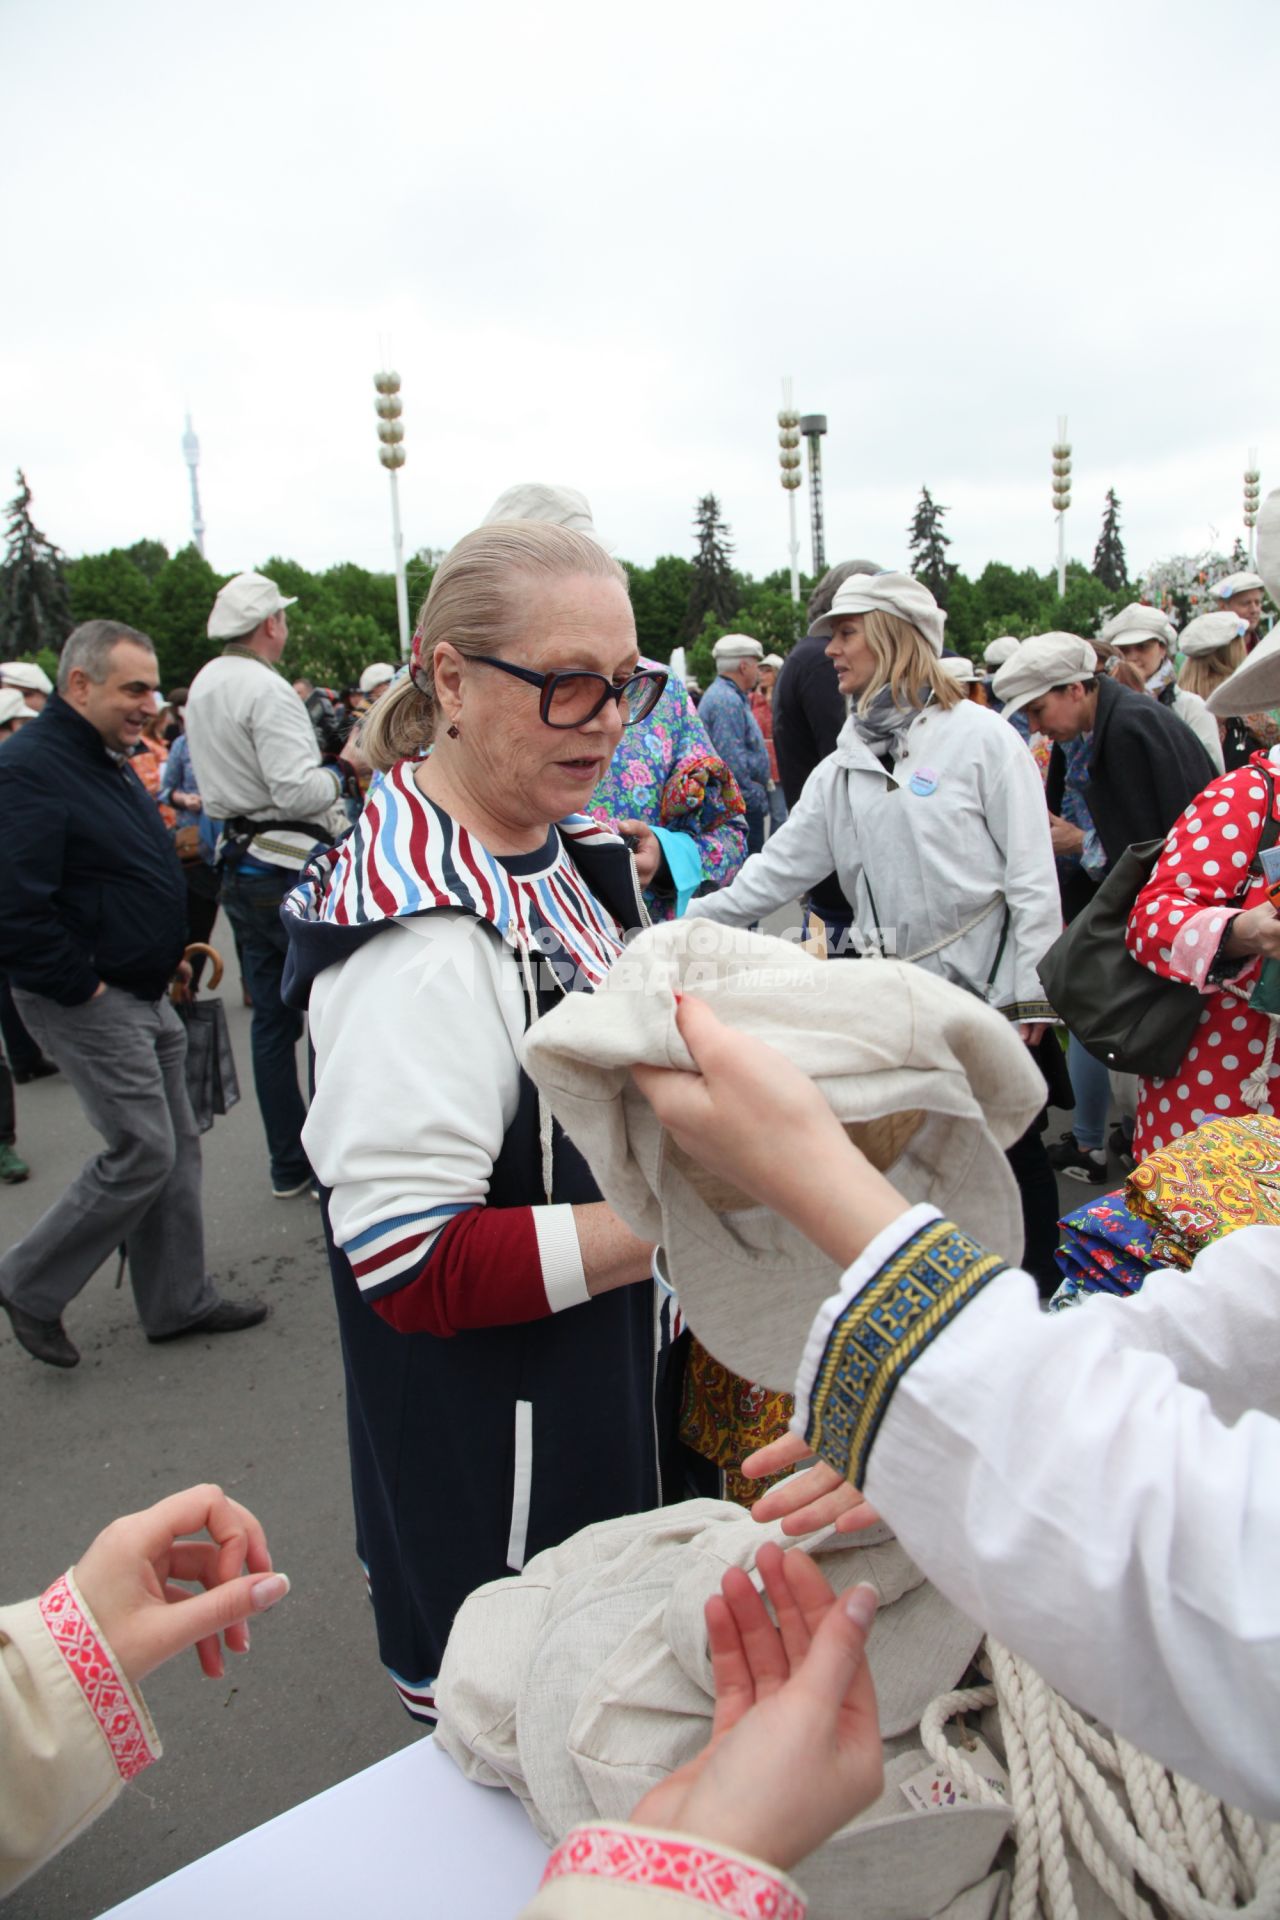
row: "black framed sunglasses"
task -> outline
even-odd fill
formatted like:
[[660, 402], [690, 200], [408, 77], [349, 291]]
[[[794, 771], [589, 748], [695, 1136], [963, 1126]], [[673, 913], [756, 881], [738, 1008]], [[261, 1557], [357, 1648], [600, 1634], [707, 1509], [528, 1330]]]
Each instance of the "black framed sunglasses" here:
[[611, 698], [617, 700], [624, 726], [630, 727], [649, 716], [660, 699], [669, 676], [665, 671], [645, 668], [635, 673], [621, 687], [603, 675], [588, 671], [567, 671], [542, 674], [492, 656], [467, 656], [472, 663], [491, 666], [540, 689], [540, 719], [551, 728], [570, 729], [586, 726], [599, 715]]

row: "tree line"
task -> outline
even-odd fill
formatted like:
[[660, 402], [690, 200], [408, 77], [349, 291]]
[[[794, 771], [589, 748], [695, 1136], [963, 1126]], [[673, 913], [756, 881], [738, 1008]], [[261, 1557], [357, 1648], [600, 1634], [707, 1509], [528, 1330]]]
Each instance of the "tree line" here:
[[[62, 640], [73, 625], [96, 616], [121, 620], [147, 634], [156, 646], [164, 688], [187, 684], [220, 646], [205, 636], [209, 609], [225, 580], [192, 545], [173, 552], [151, 539], [70, 560], [34, 523], [30, 490], [20, 473], [17, 495], [7, 508], [6, 551], [0, 566], [0, 658], [39, 658], [52, 674]], [[947, 647], [975, 658], [997, 634], [1025, 635], [1053, 630], [1093, 634], [1106, 610], [1138, 596], [1142, 583], [1129, 580], [1120, 527], [1120, 503], [1110, 490], [1092, 565], [1068, 563], [1065, 594], [1058, 596], [1056, 569], [1044, 574], [991, 561], [972, 579], [948, 560], [947, 510], [924, 487], [907, 535], [908, 566], [947, 608]], [[642, 651], [663, 662], [682, 644], [690, 670], [705, 685], [714, 672], [711, 648], [724, 632], [748, 632], [769, 650], [785, 653], [804, 630], [805, 606], [816, 580], [802, 574], [800, 606], [791, 600], [789, 571], [782, 569], [758, 579], [734, 566], [732, 537], [715, 494], [707, 493], [696, 505], [690, 555], [663, 555], [646, 567], [624, 559]], [[286, 670], [325, 686], [348, 687], [374, 659], [397, 660], [399, 647], [394, 578], [345, 561], [315, 572], [276, 554], [257, 566], [298, 602], [291, 611]], [[1165, 562], [1151, 570], [1162, 600], [1184, 620], [1196, 601], [1195, 581], [1248, 563], [1238, 542], [1234, 553]], [[410, 606], [415, 609], [428, 590], [440, 553], [424, 547], [407, 566]]]

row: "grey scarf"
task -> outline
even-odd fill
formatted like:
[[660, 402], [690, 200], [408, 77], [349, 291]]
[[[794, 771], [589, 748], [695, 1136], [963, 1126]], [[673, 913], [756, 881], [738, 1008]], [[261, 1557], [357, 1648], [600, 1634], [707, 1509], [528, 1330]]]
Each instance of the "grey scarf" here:
[[855, 707], [851, 716], [858, 736], [879, 759], [898, 758], [905, 733], [918, 716], [930, 696], [927, 686], [920, 690], [918, 705], [903, 707], [894, 704], [891, 688], [887, 685], [881, 687], [865, 710], [861, 712]]

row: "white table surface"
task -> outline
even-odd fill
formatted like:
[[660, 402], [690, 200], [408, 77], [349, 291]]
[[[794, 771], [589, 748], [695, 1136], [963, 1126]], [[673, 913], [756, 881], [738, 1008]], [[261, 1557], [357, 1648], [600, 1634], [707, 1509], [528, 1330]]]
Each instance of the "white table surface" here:
[[431, 1739], [425, 1738], [218, 1849], [111, 1909], [105, 1920], [341, 1920], [396, 1913], [408, 1920], [512, 1920], [537, 1890], [547, 1855], [517, 1799], [505, 1792], [470, 1784]]

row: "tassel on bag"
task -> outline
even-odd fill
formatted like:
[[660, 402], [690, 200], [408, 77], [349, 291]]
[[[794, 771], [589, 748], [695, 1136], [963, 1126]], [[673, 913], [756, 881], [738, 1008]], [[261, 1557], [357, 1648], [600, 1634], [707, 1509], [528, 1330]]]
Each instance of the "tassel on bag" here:
[[1256, 1111], [1267, 1101], [1270, 1073], [1280, 1030], [1280, 1016], [1270, 1015], [1268, 1036], [1265, 1051], [1259, 1064], [1242, 1083], [1241, 1098], [1244, 1104]]

